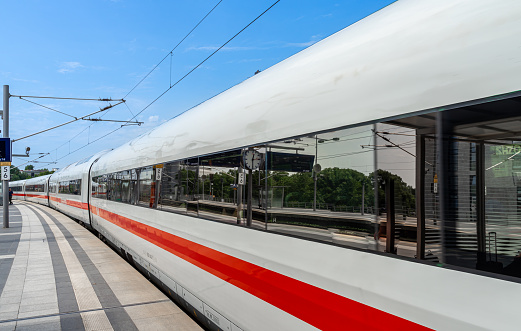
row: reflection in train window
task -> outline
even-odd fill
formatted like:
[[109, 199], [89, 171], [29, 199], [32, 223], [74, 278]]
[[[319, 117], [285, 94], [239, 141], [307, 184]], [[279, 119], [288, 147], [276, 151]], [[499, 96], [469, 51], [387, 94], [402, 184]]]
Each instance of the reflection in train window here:
[[58, 193], [62, 194], [81, 195], [81, 179], [75, 179], [77, 180], [63, 181], [59, 182], [59, 188]]
[[10, 188], [11, 188], [13, 192], [18, 192], [23, 191], [23, 187], [21, 186], [10, 186]]
[[119, 175], [120, 180], [121, 190], [121, 201], [125, 203], [136, 204], [136, 192], [137, 174], [135, 170], [128, 170], [120, 172], [120, 177]]
[[103, 175], [101, 176], [97, 176], [92, 178], [92, 184], [91, 191], [92, 197], [103, 199], [107, 199], [108, 191], [108, 181], [109, 175]]
[[238, 189], [237, 180], [237, 174], [241, 170], [242, 154], [243, 150], [232, 150], [232, 151], [215, 154], [199, 158], [199, 187], [200, 189], [197, 201], [198, 202], [199, 216], [203, 217], [235, 224], [236, 223], [240, 224], [244, 215], [243, 208], [247, 205], [242, 203], [242, 187]]
[[154, 207], [155, 205], [156, 190], [155, 189], [155, 180], [153, 182], [154, 168], [150, 166], [136, 170], [139, 179], [138, 182], [138, 201], [139, 205], [150, 207]]
[[160, 192], [159, 208], [163, 210], [182, 213], [186, 212], [187, 189], [186, 182], [186, 170], [180, 162], [176, 161], [174, 162], [166, 163], [163, 168], [160, 187], [161, 193]]
[[368, 249], [374, 249], [375, 216], [373, 183], [374, 163], [373, 155], [374, 147], [372, 127], [365, 126], [346, 130], [342, 130], [275, 142], [267, 145], [267, 188], [264, 192], [268, 214], [267, 230], [310, 238], [317, 240]]
[[380, 222], [376, 237], [378, 250], [409, 257], [416, 257], [416, 198], [415, 194], [416, 141], [416, 132], [412, 129], [387, 123], [380, 123], [376, 125], [375, 137], [376, 135], [377, 171], [376, 176], [378, 191], [378, 210]]
[[107, 199], [113, 201], [122, 201], [121, 196], [122, 187], [121, 186], [121, 173], [115, 173], [108, 175], [108, 184]]
[[26, 191], [31, 192], [44, 192], [44, 185], [42, 184], [40, 185], [27, 185], [26, 187]]

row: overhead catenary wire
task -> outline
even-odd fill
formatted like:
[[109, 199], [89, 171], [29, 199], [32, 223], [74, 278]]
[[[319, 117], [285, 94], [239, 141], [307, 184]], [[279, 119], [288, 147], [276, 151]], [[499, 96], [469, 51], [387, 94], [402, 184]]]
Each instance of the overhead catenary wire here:
[[54, 129], [80, 120], [82, 120], [88, 117], [103, 111], [107, 110], [124, 102], [124, 100], [113, 105], [110, 105], [99, 110], [79, 118], [75, 118], [75, 119], [47, 129], [19, 138], [15, 139], [12, 139], [12, 142], [14, 142], [34, 136]]
[[[76, 152], [86, 147], [91, 144], [96, 142], [119, 130], [149, 108], [153, 104], [174, 87], [176, 86], [193, 72], [217, 53], [219, 51], [239, 35], [260, 18], [276, 5], [281, 0], [277, 0], [265, 10], [243, 28], [219, 47], [207, 57], [182, 77], [173, 84], [172, 84], [164, 91], [157, 97], [143, 108], [142, 110], [137, 113], [123, 125], [109, 132], [104, 135], [99, 137], [91, 142], [78, 148], [59, 158], [56, 161], [60, 160], [67, 156]], [[131, 91], [122, 99], [125, 99], [132, 91]]]
[[42, 105], [38, 103], [28, 100], [23, 97], [20, 97], [18, 98], [25, 101], [39, 106], [50, 110], [53, 111], [57, 112], [70, 117], [77, 119], [77, 117], [63, 112], [57, 110], [44, 105]]
[[[221, 0], [208, 12], [207, 12], [205, 16], [183, 37], [181, 41], [177, 43], [175, 47], [149, 72], [128, 92], [122, 100], [132, 93], [154, 70], [170, 55], [170, 59], [173, 53], [181, 44], [185, 39], [189, 37], [196, 28], [217, 8], [222, 1]], [[80, 132], [68, 141], [70, 144], [70, 142], [88, 129], [90, 133], [90, 127], [96, 123], [94, 122]], [[130, 121], [136, 117], [129, 107], [125, 101], [125, 105], [133, 116]], [[62, 147], [68, 143], [66, 142], [60, 146], [55, 149], [57, 155], [58, 149]], [[106, 115], [110, 112], [110, 110], [100, 116], [100, 118]], [[90, 139], [86, 146], [100, 139], [97, 139], [91, 142], [90, 143]], [[126, 126], [129, 124], [128, 122], [121, 126]], [[70, 153], [62, 157], [62, 158], [66, 156], [72, 154]], [[71, 98], [61, 98], [64, 99], [73, 99]], [[169, 86], [171, 86], [171, 77], [170, 82]]]
[[165, 57], [152, 69], [123, 97], [125, 98], [130, 94], [154, 71], [158, 68], [158, 67], [167, 57], [172, 55], [172, 54], [183, 41], [192, 34], [193, 31], [211, 14], [219, 5], [223, 0], [220, 0], [199, 22], [191, 29]]
[[39, 98], [50, 99], [65, 100], [69, 100], [90, 101], [99, 101], [103, 102], [124, 101], [123, 99], [101, 98], [94, 99], [92, 98], [80, 98], [64, 97], [60, 97], [40, 96], [28, 96], [10, 95], [10, 97], [25, 98]]
[[171, 89], [182, 81], [194, 71], [198, 68], [229, 43], [256, 21], [277, 4], [281, 0], [278, 0], [275, 2], [263, 12], [228, 40], [192, 69], [182, 77], [173, 84], [155, 99], [146, 106], [132, 118], [128, 121], [134, 120], [133, 119], [138, 116], [158, 100]]

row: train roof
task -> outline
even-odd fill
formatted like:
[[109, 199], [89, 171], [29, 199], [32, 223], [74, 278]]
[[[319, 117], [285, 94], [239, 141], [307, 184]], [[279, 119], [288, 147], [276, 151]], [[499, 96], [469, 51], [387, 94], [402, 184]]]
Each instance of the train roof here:
[[44, 176], [40, 176], [31, 178], [25, 180], [25, 185], [38, 185], [46, 183], [51, 175], [42, 175]]
[[104, 169], [115, 171], [241, 147], [343, 127], [347, 127], [389, 119], [396, 119], [412, 113], [425, 113], [444, 109], [448, 106], [506, 94], [521, 91], [521, 48], [517, 41], [521, 31], [521, 7], [516, 0], [444, 0], [428, 1], [400, 0], [247, 80], [103, 156], [93, 167], [94, 172]]
[[52, 177], [51, 176], [51, 181], [66, 180], [70, 180], [77, 179], [81, 178], [83, 174], [88, 173], [89, 170], [93, 162], [94, 162], [101, 156], [108, 152], [110, 150], [104, 150], [67, 166], [54, 173]]

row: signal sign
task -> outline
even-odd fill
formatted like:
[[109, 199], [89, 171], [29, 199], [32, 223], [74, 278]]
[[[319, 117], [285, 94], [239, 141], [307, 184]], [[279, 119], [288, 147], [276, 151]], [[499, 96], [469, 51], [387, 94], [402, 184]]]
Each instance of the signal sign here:
[[12, 161], [11, 156], [11, 143], [10, 138], [0, 138], [0, 162], [10, 162]]

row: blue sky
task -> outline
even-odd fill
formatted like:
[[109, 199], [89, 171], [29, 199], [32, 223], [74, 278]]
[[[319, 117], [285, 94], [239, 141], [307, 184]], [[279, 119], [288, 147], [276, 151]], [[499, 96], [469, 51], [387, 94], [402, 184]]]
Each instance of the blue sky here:
[[[161, 1], [93, 0], [89, 1], [34, 1], [3, 1], [0, 13], [0, 85], [10, 85], [10, 93], [16, 95], [85, 98], [122, 98], [217, 4], [219, 0]], [[256, 70], [264, 70], [395, 1], [388, 0], [303, 1], [282, 0], [214, 56], [137, 117], [144, 124], [140, 126], [127, 126], [95, 142], [91, 142], [121, 126], [121, 123], [79, 121], [45, 133], [15, 142], [13, 146], [14, 153], [22, 154], [27, 146], [31, 147], [31, 158], [13, 158], [13, 164], [23, 169], [27, 161], [33, 160], [41, 153], [51, 153], [37, 161], [56, 163], [32, 163], [37, 168], [60, 168], [104, 149], [117, 147], [197, 104], [252, 76]], [[128, 120], [160, 95], [174, 82], [183, 76], [276, 1], [251, 1], [223, 0], [198, 28], [145, 80], [126, 98], [128, 106], [120, 105], [92, 117], [115, 120]], [[10, 137], [16, 139], [67, 122], [72, 118], [16, 98], [10, 98]], [[76, 117], [81, 117], [108, 105], [102, 102], [41, 99], [28, 99]]]

